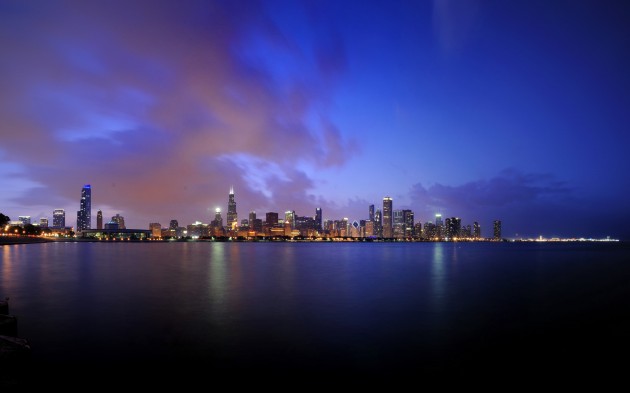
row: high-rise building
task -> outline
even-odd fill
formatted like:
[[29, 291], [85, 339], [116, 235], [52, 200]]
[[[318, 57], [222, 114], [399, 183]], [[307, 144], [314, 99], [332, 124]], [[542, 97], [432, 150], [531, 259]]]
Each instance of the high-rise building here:
[[372, 204], [370, 205], [369, 206], [369, 214], [368, 218], [370, 221], [374, 221], [374, 205]]
[[289, 224], [291, 229], [295, 229], [296, 225], [295, 220], [296, 222], [296, 215], [294, 210], [290, 210], [292, 211], [286, 211], [285, 214], [285, 224]]
[[266, 225], [270, 227], [274, 226], [278, 224], [278, 213], [276, 212], [267, 212], [266, 215], [266, 222], [265, 220]]
[[494, 227], [494, 239], [499, 240], [502, 238], [501, 231], [501, 221], [499, 220], [495, 220], [493, 225]]
[[55, 209], [53, 212], [53, 227], [58, 228], [64, 228], [65, 226], [65, 210], [63, 209]]
[[322, 209], [320, 208], [316, 208], [315, 217], [315, 230], [319, 232], [322, 232], [323, 229], [322, 224]]
[[103, 215], [101, 210], [99, 209], [97, 213], [97, 229], [103, 229]]
[[393, 215], [392, 217], [393, 211], [392, 212], [393, 205], [393, 201], [391, 197], [384, 197], [383, 200], [383, 224], [382, 222], [383, 227], [382, 232], [383, 238], [393, 238]]
[[22, 226], [30, 225], [31, 223], [31, 216], [19, 216], [18, 220], [20, 221]]
[[41, 220], [40, 221], [39, 226], [42, 228], [47, 228], [48, 226], [48, 218], [44, 217], [39, 219]]
[[234, 192], [233, 187], [230, 187], [227, 216], [227, 226], [232, 229], [236, 229], [238, 227], [238, 223], [236, 207], [236, 203], [234, 197]]
[[403, 210], [397, 209], [393, 211], [393, 225], [392, 229], [394, 238], [400, 239], [404, 237], [404, 223]]
[[410, 238], [414, 236], [415, 229], [414, 226], [414, 212], [408, 209], [405, 209], [401, 212], [403, 212], [403, 217], [404, 229], [403, 233], [405, 238]]
[[377, 209], [375, 214], [374, 223], [374, 232], [375, 236], [379, 237], [383, 237], [382, 224], [382, 214], [380, 209]]
[[81, 193], [80, 208], [77, 214], [77, 232], [85, 229], [91, 229], [91, 185], [87, 184], [83, 186]]
[[220, 208], [216, 208], [215, 211], [215, 218], [212, 220], [211, 225], [214, 228], [223, 228], [223, 222]]
[[477, 239], [481, 238], [481, 229], [479, 223], [475, 221], [473, 224], [473, 237]]
[[126, 229], [124, 218], [124, 217], [119, 214], [117, 214], [111, 218], [111, 222], [115, 223], [118, 225], [117, 229]]
[[172, 219], [169, 224], [169, 229], [173, 230], [177, 230], [179, 226], [178, 224], [178, 220]]
[[254, 222], [256, 219], [256, 215], [255, 211], [250, 211], [249, 216], [249, 226], [250, 230], [254, 230]]

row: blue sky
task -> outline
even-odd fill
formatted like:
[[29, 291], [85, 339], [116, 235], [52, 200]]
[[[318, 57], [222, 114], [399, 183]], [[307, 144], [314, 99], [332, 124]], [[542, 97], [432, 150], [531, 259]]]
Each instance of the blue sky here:
[[629, 72], [630, 6], [617, 1], [397, 1], [340, 2], [256, 1], [232, 2], [192, 1], [77, 2], [0, 0], [0, 119], [0, 180], [0, 211], [14, 219], [21, 215], [52, 218], [52, 209], [66, 208], [68, 223], [75, 224], [82, 184], [93, 185], [93, 217], [100, 208], [106, 218], [121, 213], [129, 226], [148, 229], [149, 222], [210, 222], [216, 207], [227, 208], [228, 190], [233, 184], [240, 220], [250, 212], [295, 210], [298, 215], [314, 215], [315, 207], [322, 207], [324, 219], [366, 219], [369, 203], [381, 208], [384, 195], [394, 198], [394, 209], [410, 208], [421, 222], [432, 220], [435, 213], [462, 218], [463, 225], [478, 221], [489, 237], [493, 219], [502, 219], [504, 236], [584, 236], [630, 238], [627, 170], [628, 162], [630, 83]]

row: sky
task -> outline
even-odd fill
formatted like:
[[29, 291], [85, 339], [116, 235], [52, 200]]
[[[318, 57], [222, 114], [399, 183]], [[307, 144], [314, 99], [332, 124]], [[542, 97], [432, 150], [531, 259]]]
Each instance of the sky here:
[[92, 227], [100, 208], [106, 220], [119, 213], [129, 228], [147, 228], [152, 221], [166, 226], [175, 218], [182, 227], [195, 221], [210, 223], [217, 207], [226, 212], [230, 187], [234, 188], [239, 221], [253, 211], [263, 218], [265, 213], [293, 210], [300, 216], [313, 216], [319, 206], [325, 219], [367, 220], [369, 204], [382, 209], [383, 196], [393, 198], [393, 209], [412, 209], [416, 222], [434, 221], [435, 214], [461, 218], [463, 226], [479, 221], [483, 236], [492, 236], [492, 221], [502, 220], [503, 237], [609, 237], [630, 240], [630, 183], [628, 179], [630, 134], [630, 3], [618, 1], [503, 1], [483, 0], [387, 1], [116, 1], [0, 1], [0, 212], [15, 220], [22, 215], [51, 218], [54, 208], [66, 209], [66, 224], [75, 226], [82, 186], [92, 185]]

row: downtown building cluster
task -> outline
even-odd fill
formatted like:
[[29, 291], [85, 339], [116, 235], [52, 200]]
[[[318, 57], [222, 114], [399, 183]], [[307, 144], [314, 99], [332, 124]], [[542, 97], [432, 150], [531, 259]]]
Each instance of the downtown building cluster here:
[[[124, 217], [119, 214], [112, 216], [111, 220], [104, 224], [102, 211], [98, 209], [95, 228], [91, 227], [91, 187], [88, 183], [82, 187], [77, 219], [76, 232], [80, 237], [97, 238], [132, 238], [139, 239], [150, 238], [170, 239], [240, 238], [244, 239], [263, 238], [349, 238], [415, 241], [495, 240], [501, 240], [501, 220], [493, 221], [493, 232], [491, 237], [482, 237], [481, 227], [477, 221], [465, 226], [458, 217], [442, 218], [442, 214], [436, 214], [434, 220], [423, 222], [415, 221], [414, 212], [408, 209], [393, 209], [393, 198], [387, 196], [383, 198], [382, 208], [375, 208], [374, 204], [368, 206], [368, 215], [366, 219], [350, 221], [347, 217], [336, 220], [323, 220], [322, 209], [316, 208], [313, 216], [298, 216], [294, 210], [285, 211], [283, 216], [277, 212], [265, 212], [264, 217], [258, 217], [255, 211], [249, 211], [248, 217], [239, 221], [233, 186], [229, 189], [228, 206], [225, 224], [220, 208], [216, 209], [213, 219], [208, 223], [197, 221], [181, 227], [177, 219], [171, 219], [167, 228], [156, 222], [149, 223], [149, 229], [126, 229]], [[70, 232], [73, 228], [65, 226], [65, 210], [56, 208], [53, 213], [53, 231], [60, 234]], [[19, 224], [30, 224], [30, 216], [20, 216]], [[48, 218], [41, 218], [39, 226], [48, 228]]]

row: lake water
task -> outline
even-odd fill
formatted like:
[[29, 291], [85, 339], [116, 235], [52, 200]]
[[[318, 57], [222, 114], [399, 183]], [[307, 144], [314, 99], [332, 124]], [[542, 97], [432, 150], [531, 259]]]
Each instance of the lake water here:
[[29, 340], [32, 347], [32, 370], [55, 370], [46, 382], [64, 384], [81, 381], [93, 384], [134, 379], [137, 383], [205, 380], [229, 376], [319, 378], [333, 376], [349, 378], [496, 375], [525, 376], [595, 372], [612, 376], [625, 371], [626, 364], [614, 360], [616, 355], [628, 356], [630, 324], [630, 248], [624, 243], [286, 243], [276, 242], [75, 243], [69, 242], [4, 246], [0, 248], [0, 297], [9, 297], [10, 313], [18, 317], [18, 336]]

